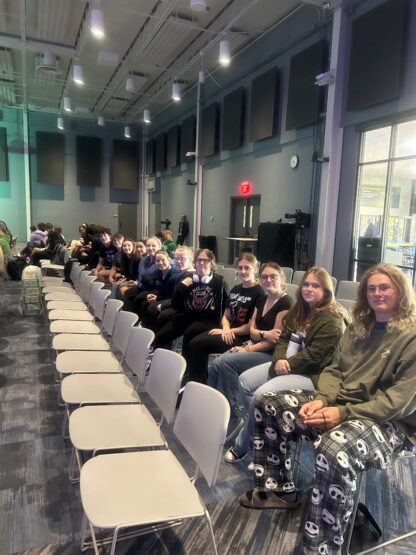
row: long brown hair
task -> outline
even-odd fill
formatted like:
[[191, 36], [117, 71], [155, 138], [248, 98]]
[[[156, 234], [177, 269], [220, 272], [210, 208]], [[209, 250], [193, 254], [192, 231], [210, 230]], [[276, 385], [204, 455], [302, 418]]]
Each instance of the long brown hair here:
[[[298, 288], [295, 305], [290, 310], [287, 316], [287, 320], [293, 329], [306, 331], [313, 321], [323, 311], [331, 311], [338, 315], [346, 321], [350, 319], [347, 312], [337, 303], [335, 299], [333, 283], [329, 274], [325, 268], [314, 266], [305, 271]], [[312, 308], [309, 305], [304, 299], [302, 294], [302, 290], [305, 280], [313, 273], [324, 290], [324, 298]]]
[[401, 331], [407, 331], [416, 324], [416, 303], [415, 294], [408, 278], [394, 265], [385, 263], [380, 263], [368, 269], [361, 279], [357, 293], [357, 299], [352, 314], [353, 320], [352, 333], [358, 338], [363, 338], [369, 335], [374, 326], [375, 320], [375, 314], [369, 305], [367, 297], [367, 288], [370, 277], [376, 274], [382, 274], [386, 276], [390, 279], [397, 291], [398, 301], [395, 313], [388, 324], [388, 329], [397, 329]]

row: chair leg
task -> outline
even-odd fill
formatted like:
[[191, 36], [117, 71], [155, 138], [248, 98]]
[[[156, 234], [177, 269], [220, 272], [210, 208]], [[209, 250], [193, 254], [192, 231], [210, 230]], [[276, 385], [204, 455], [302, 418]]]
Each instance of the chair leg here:
[[215, 555], [218, 555], [218, 553], [215, 538], [212, 523], [209, 513], [207, 509], [205, 509], [205, 515], [207, 519], [210, 530]]
[[350, 517], [348, 533], [347, 539], [344, 545], [344, 555], [350, 555], [349, 549], [351, 543], [354, 526], [355, 521], [358, 509], [360, 491], [363, 477], [363, 472], [360, 472], [357, 478], [356, 491], [356, 498], [355, 498], [353, 510]]
[[118, 536], [120, 529], [118, 526], [114, 531], [113, 536], [111, 547], [110, 555], [115, 555], [115, 550], [117, 542]]
[[90, 543], [86, 540], [87, 532], [87, 528], [89, 525], [91, 535], [92, 545], [93, 545], [95, 554], [99, 555], [98, 547], [97, 544], [94, 530], [91, 524], [88, 520], [84, 511], [83, 516], [81, 530], [81, 542], [80, 549], [82, 553], [90, 549], [91, 547]]

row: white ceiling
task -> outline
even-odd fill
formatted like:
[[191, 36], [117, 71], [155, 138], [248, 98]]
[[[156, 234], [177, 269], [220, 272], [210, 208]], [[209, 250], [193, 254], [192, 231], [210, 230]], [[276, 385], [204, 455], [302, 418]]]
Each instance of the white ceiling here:
[[[127, 123], [138, 123], [146, 106], [154, 115], [171, 103], [171, 84], [176, 79], [181, 81], [185, 90], [196, 83], [202, 63], [207, 75], [217, 69], [219, 41], [225, 37], [230, 41], [232, 56], [269, 30], [294, 10], [299, 9], [304, 3], [321, 4], [316, 0], [207, 0], [208, 10], [202, 14], [190, 10], [190, 0], [31, 0], [0, 0], [0, 106], [27, 108], [28, 110], [56, 114], [62, 111], [64, 95], [71, 98], [73, 108], [80, 117], [96, 118], [100, 115], [107, 119]], [[90, 9], [101, 5], [104, 14], [105, 36], [102, 40], [95, 39], [89, 31]], [[44, 49], [55, 53], [61, 74], [44, 75], [35, 68], [41, 63]], [[72, 82], [72, 68], [74, 61], [82, 65], [85, 84], [80, 86]], [[119, 62], [114, 65], [98, 64], [99, 52], [111, 52], [118, 55]], [[136, 89], [133, 94], [126, 91], [126, 77], [135, 75]]]

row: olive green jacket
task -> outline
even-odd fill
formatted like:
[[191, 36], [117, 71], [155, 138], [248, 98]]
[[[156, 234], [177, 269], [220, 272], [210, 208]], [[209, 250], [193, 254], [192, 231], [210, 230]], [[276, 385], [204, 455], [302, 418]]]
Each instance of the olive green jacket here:
[[284, 328], [273, 354], [273, 361], [269, 371], [270, 377], [276, 377], [274, 366], [277, 360], [285, 359], [289, 362], [292, 374], [304, 374], [310, 376], [316, 388], [319, 375], [322, 370], [331, 363], [338, 344], [345, 330], [345, 324], [342, 315], [328, 310], [319, 313], [306, 332], [306, 335], [303, 341], [305, 347], [299, 352], [287, 359], [286, 354], [287, 349], [292, 332], [296, 332], [289, 318], [286, 319]]

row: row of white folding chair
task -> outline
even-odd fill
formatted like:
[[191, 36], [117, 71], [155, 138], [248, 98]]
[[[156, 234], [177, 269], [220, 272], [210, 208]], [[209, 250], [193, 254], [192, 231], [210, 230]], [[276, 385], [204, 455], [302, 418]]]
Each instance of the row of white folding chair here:
[[73, 293], [52, 292], [48, 291], [45, 296], [46, 308], [48, 311], [56, 309], [62, 310], [66, 309], [71, 310], [87, 310], [87, 306], [91, 290], [91, 285], [97, 278], [88, 274], [87, 272], [82, 272], [79, 285], [79, 293], [71, 292]]
[[[196, 464], [194, 477], [190, 478], [170, 450], [157, 450], [99, 455], [86, 462], [81, 470], [80, 491], [84, 514], [81, 537], [81, 551], [93, 547], [98, 554], [98, 544], [111, 543], [110, 555], [114, 555], [117, 541], [124, 530], [135, 528], [134, 533], [124, 535], [130, 537], [180, 524], [185, 519], [203, 517], [207, 518], [215, 554], [217, 549], [210, 516], [193, 482], [200, 470], [210, 488], [216, 481], [230, 413], [229, 404], [221, 393], [205, 385], [191, 382], [186, 385], [182, 401], [173, 428], [174, 434], [191, 456]], [[94, 527], [114, 531], [112, 538], [97, 542]], [[91, 539], [88, 543], [86, 533], [89, 526]]]
[[[65, 333], [88, 334], [101, 334], [101, 326], [94, 321], [64, 320], [59, 320], [53, 319], [50, 324], [50, 334]], [[98, 322], [102, 322], [103, 320], [107, 299], [111, 295], [111, 291], [102, 289], [103, 284], [99, 282], [94, 282], [91, 287], [89, 307], [92, 312], [93, 318]], [[80, 314], [84, 314], [83, 310]]]
[[[108, 301], [105, 311], [102, 326], [102, 330], [108, 338], [111, 338], [116, 347], [120, 346], [124, 346], [124, 341], [127, 341], [124, 336], [128, 336], [130, 329], [138, 320], [138, 315], [130, 312], [125, 312], [120, 315], [120, 301], [114, 303], [114, 298]], [[110, 345], [106, 338], [102, 335], [65, 332], [55, 335], [52, 340], [52, 347], [57, 353], [63, 351], [110, 351]]]
[[71, 373], [63, 379], [61, 385], [61, 398], [65, 405], [65, 415], [62, 427], [63, 435], [65, 435], [67, 421], [71, 407], [87, 404], [126, 403], [135, 403], [140, 402], [138, 390], [140, 385], [144, 383], [146, 363], [149, 348], [154, 336], [153, 332], [144, 328], [133, 328], [134, 324], [137, 320], [137, 315], [127, 312], [120, 312], [117, 317], [112, 340], [112, 347], [114, 351], [120, 351], [121, 356], [128, 368], [137, 378], [137, 385], [133, 385], [123, 370], [123, 366], [112, 351], [66, 351], [59, 354], [56, 363], [56, 369], [61, 375]]
[[[68, 301], [48, 301], [46, 306], [49, 320], [55, 320], [59, 319], [66, 320], [82, 320], [93, 321], [93, 316], [88, 311], [88, 306], [91, 300], [92, 294], [96, 289], [91, 288], [96, 279], [95, 276], [90, 276], [84, 272], [85, 276], [82, 279], [82, 295], [81, 299], [85, 299], [85, 301], [72, 299]], [[97, 288], [101, 288], [104, 286], [100, 284]], [[87, 314], [82, 315], [82, 311]]]
[[[92, 349], [88, 349], [88, 342], [87, 349], [82, 348], [74, 350], [70, 349], [57, 354], [55, 362], [58, 374], [67, 374], [87, 372], [88, 373], [94, 372], [94, 363], [100, 363], [100, 366], [107, 360], [104, 370], [96, 370], [103, 372], [121, 372], [121, 366], [115, 354], [97, 352]], [[113, 343], [117, 351], [121, 351], [123, 357], [124, 356], [130, 329], [130, 322], [134, 323], [138, 320], [131, 317], [129, 312], [123, 313], [129, 315], [118, 318], [120, 312], [123, 305], [121, 300], [110, 299], [107, 303], [104, 312], [102, 322], [102, 330], [108, 337], [112, 337]], [[88, 334], [75, 334], [71, 332], [64, 332], [55, 336], [52, 341], [52, 348], [58, 351], [62, 350], [62, 347], [68, 338], [76, 335], [80, 337], [85, 346], [84, 336], [89, 341], [93, 338]], [[107, 292], [99, 291], [100, 296], [107, 296]], [[86, 322], [79, 322], [81, 328]], [[75, 336], [73, 345], [76, 340]], [[65, 323], [69, 321], [64, 320]]]
[[[153, 447], [168, 447], [161, 429], [163, 420], [169, 425], [173, 418], [177, 399], [182, 379], [186, 366], [186, 361], [182, 356], [174, 352], [163, 349], [156, 349], [153, 356], [149, 373], [143, 389], [156, 404], [161, 413], [161, 418], [157, 422], [146, 407], [141, 403], [130, 404], [90, 405], [75, 409], [70, 416], [69, 423], [69, 436], [74, 448], [70, 468], [70, 476], [74, 479], [74, 464], [76, 458], [80, 469], [82, 452], [92, 452], [94, 456], [101, 451]], [[134, 336], [145, 335], [136, 328], [132, 331]]]
[[64, 300], [73, 301], [76, 299], [88, 303], [91, 283], [95, 282], [97, 279], [95, 276], [91, 276], [87, 271], [81, 271], [77, 290], [61, 287], [52, 286], [43, 288], [43, 292], [45, 295], [45, 301], [53, 301]]
[[42, 278], [42, 286], [43, 292], [47, 293], [52, 292], [57, 292], [68, 293], [68, 291], [72, 291], [79, 292], [80, 282], [82, 272], [84, 268], [78, 263], [74, 264], [71, 270], [70, 277], [72, 284], [64, 282], [62, 278]]

